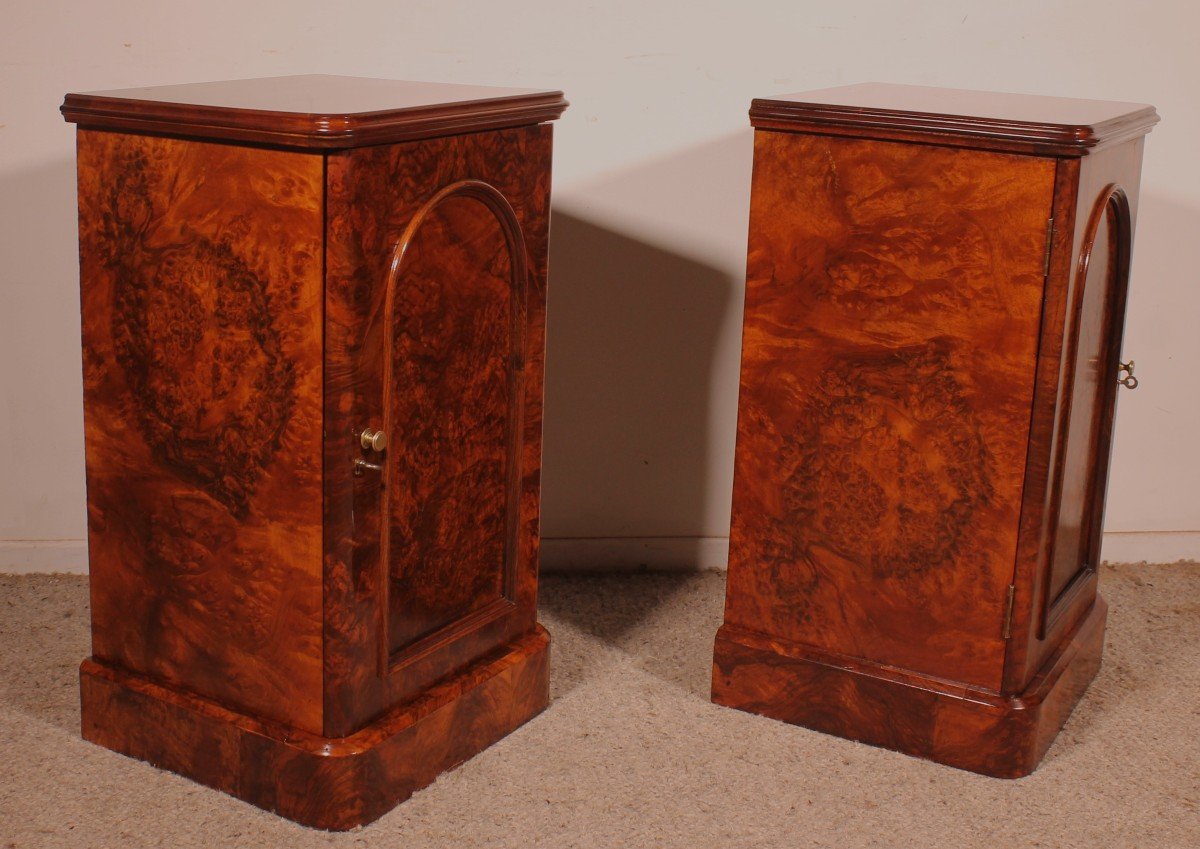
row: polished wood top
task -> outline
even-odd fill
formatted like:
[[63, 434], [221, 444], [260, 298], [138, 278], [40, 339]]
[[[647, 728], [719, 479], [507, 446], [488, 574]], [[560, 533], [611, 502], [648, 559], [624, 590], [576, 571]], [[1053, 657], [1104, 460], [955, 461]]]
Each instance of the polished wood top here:
[[750, 115], [753, 126], [762, 129], [794, 130], [887, 139], [908, 140], [1023, 152], [1075, 155], [1147, 133], [1160, 119], [1153, 106], [1144, 104], [875, 83], [865, 83], [753, 100]]
[[66, 120], [88, 128], [262, 143], [278, 146], [323, 149], [353, 147], [537, 123], [556, 119], [568, 105], [561, 92], [540, 90], [319, 75], [295, 76], [173, 85], [66, 94], [61, 110]]

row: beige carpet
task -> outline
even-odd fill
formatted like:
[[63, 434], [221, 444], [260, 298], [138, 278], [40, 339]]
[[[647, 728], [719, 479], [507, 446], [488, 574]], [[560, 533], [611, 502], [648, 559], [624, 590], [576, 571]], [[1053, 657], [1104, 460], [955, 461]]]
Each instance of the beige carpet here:
[[1015, 782], [984, 778], [711, 705], [707, 699], [710, 645], [722, 604], [722, 574], [545, 577], [542, 618], [554, 635], [552, 706], [543, 715], [363, 830], [338, 835], [308, 830], [167, 773], [81, 742], [77, 734], [76, 665], [87, 650], [86, 579], [66, 576], [0, 577], [0, 848], [15, 847], [350, 847], [809, 847], [1063, 847], [1196, 849], [1200, 842], [1200, 567], [1179, 565], [1108, 568], [1101, 583], [1112, 608], [1103, 670], [1037, 773]]

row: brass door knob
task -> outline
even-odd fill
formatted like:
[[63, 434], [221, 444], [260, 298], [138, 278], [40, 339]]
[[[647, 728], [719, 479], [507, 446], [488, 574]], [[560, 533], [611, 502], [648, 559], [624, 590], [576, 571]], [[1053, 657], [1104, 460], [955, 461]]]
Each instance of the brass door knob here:
[[363, 430], [360, 435], [360, 443], [363, 449], [370, 450], [376, 452], [383, 452], [387, 446], [387, 435], [381, 430], [368, 429]]
[[1134, 374], [1135, 361], [1131, 359], [1126, 363], [1119, 363], [1118, 381], [1121, 385], [1129, 389], [1136, 389], [1139, 384], [1139, 380]]

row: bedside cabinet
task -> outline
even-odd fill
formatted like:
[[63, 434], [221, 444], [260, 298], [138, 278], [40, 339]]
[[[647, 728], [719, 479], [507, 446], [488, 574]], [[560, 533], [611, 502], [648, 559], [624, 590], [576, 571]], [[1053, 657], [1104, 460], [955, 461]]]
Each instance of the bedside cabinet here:
[[548, 636], [536, 621], [544, 314], [552, 122], [567, 106], [560, 93], [310, 75], [67, 95], [62, 114], [77, 125], [85, 421], [93, 645], [81, 671], [83, 735], [91, 741], [176, 772], [308, 825], [340, 830], [373, 820], [434, 778], [507, 734], [547, 706]]
[[1152, 106], [884, 85], [858, 85], [753, 102], [750, 115], [756, 129], [729, 572], [724, 621], [714, 644], [713, 699], [718, 703], [986, 774], [1011, 778], [1032, 772], [1100, 664], [1106, 609], [1096, 578], [1117, 384], [1136, 383], [1120, 352], [1144, 136], [1159, 119]]

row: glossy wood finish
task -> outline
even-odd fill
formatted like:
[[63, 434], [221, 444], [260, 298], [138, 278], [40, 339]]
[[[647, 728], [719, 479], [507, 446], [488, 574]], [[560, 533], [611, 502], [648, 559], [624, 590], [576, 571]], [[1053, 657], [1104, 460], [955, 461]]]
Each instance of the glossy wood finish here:
[[221, 700], [231, 707], [315, 733], [322, 730], [321, 410], [322, 164], [320, 156], [86, 131], [79, 132], [78, 151], [86, 457], [94, 657]]
[[308, 149], [338, 149], [532, 124], [557, 119], [567, 106], [563, 92], [319, 75], [296, 76], [213, 82], [67, 94], [61, 109], [67, 120], [89, 128], [247, 142]]
[[[1095, 582], [1131, 236], [1142, 141], [1123, 136], [1129, 126], [1149, 127], [1144, 107], [1122, 114], [1126, 104], [1065, 105], [1060, 127], [1094, 118], [1086, 157], [1010, 155], [1011, 138], [981, 140], [982, 129], [1028, 117], [1021, 144], [1043, 146], [1048, 103], [949, 92], [942, 116], [904, 110], [936, 101], [936, 90], [850, 89], [853, 98], [822, 113], [844, 119], [835, 132], [816, 134], [805, 105], [785, 132], [756, 132], [730, 559], [725, 617], [715, 648], [713, 694], [715, 701], [994, 775], [1015, 776], [1031, 771], [1099, 665], [1104, 615]], [[977, 114], [947, 143], [914, 143], [959, 124]], [[886, 118], [888, 133], [880, 138], [863, 116]], [[793, 97], [822, 105], [839, 91]]]
[[998, 690], [1004, 651], [1001, 622], [1012, 572], [1028, 432], [1019, 412], [1030, 407], [1041, 301], [1044, 236], [1052, 202], [1054, 162], [1037, 158], [817, 136], [758, 133], [756, 146], [726, 622], [831, 651]]
[[1015, 695], [1007, 695], [829, 653], [726, 625], [717, 634], [712, 696], [721, 704], [995, 777], [1015, 778], [1030, 774], [1037, 766], [1100, 667], [1107, 606], [1099, 599], [1025, 690]]
[[[523, 415], [523, 370], [528, 277], [526, 248], [519, 222], [503, 194], [483, 181], [465, 179], [442, 188], [419, 209], [396, 244], [385, 293], [384, 344], [384, 431], [392, 435], [394, 448], [382, 497], [381, 551], [382, 581], [388, 592], [384, 669], [403, 663], [403, 654], [419, 655], [425, 647], [450, 640], [466, 619], [475, 628], [479, 620], [512, 612], [519, 542], [520, 446]], [[423, 379], [429, 372], [442, 376], [435, 385]]]
[[[549, 125], [535, 124], [321, 153], [237, 144], [174, 138], [202, 130], [154, 125], [171, 136], [79, 129], [80, 231], [94, 655], [81, 668], [84, 735], [308, 824], [341, 830], [368, 821], [547, 706], [548, 638], [536, 621], [542, 370], [551, 137]], [[355, 99], [341, 79], [314, 89], [313, 109], [393, 101], [386, 114], [423, 134], [474, 125], [488, 96], [501, 112], [526, 95], [464, 88], [456, 102], [433, 103], [442, 87], [365, 83]], [[267, 94], [294, 108], [306, 86], [266, 81], [173, 94], [214, 111], [226, 125], [288, 133], [314, 116], [296, 113], [269, 120]], [[171, 113], [135, 90], [105, 106], [135, 119]], [[365, 448], [359, 434], [369, 428], [388, 436], [387, 448]], [[419, 123], [435, 112], [467, 123]]]
[[1075, 156], [1144, 136], [1159, 119], [1154, 107], [1144, 104], [1000, 93], [878, 83], [866, 83], [754, 100], [750, 112], [752, 124], [759, 129], [778, 129], [883, 140], [914, 141], [932, 144], [1044, 155]]
[[[1122, 210], [1115, 222], [1117, 256], [1104, 258], [1115, 275], [1106, 308], [1109, 321], [1101, 346], [1108, 376], [1115, 375], [1119, 361], [1134, 230], [1136, 220], [1144, 139], [1136, 139], [1080, 159], [1060, 160], [1050, 272], [1043, 311], [1042, 332], [1031, 424], [1031, 438], [1014, 581], [1015, 595], [1011, 642], [1006, 660], [1005, 687], [1017, 692], [1030, 681], [1068, 631], [1086, 614], [1096, 593], [1104, 502], [1117, 389], [1115, 381], [1101, 381], [1095, 389], [1099, 396], [1088, 405], [1097, 422], [1095, 449], [1081, 465], [1065, 465], [1064, 436], [1070, 423], [1075, 375], [1068, 366], [1072, 341], [1080, 330], [1072, 306], [1082, 305], [1081, 282], [1095, 279], [1091, 262], [1093, 233], [1099, 235], [1111, 202]], [[1075, 491], [1087, 504], [1067, 499], [1066, 510], [1079, 516], [1085, 537], [1067, 551], [1055, 547], [1065, 474], [1089, 482]], [[1058, 593], [1052, 594], [1053, 573], [1073, 576]], [[1100, 275], [1099, 282], [1110, 282], [1108, 275]], [[1080, 379], [1091, 382], [1086, 370]]]
[[[326, 734], [341, 736], [430, 684], [442, 673], [535, 627], [541, 442], [541, 424], [551, 131], [541, 126], [349, 151], [329, 156], [325, 422], [331, 437], [326, 443], [325, 551], [327, 616], [325, 638]], [[396, 491], [389, 535], [404, 542], [408, 525], [424, 523], [431, 533], [420, 542], [434, 557], [415, 569], [412, 551], [393, 540], [384, 558], [380, 475], [354, 475], [354, 462], [363, 455], [353, 435], [378, 425], [393, 424], [386, 474], [424, 491], [449, 483], [469, 523], [446, 523], [444, 500]], [[386, 287], [371, 284], [387, 278], [398, 247], [410, 238], [416, 253], [402, 258], [411, 271], [393, 291], [394, 356], [415, 351], [415, 367], [447, 378], [434, 394], [410, 384], [414, 362], [397, 362], [390, 387], [385, 385]], [[437, 202], [410, 237], [406, 229], [442, 190], [469, 178], [489, 186], [513, 208], [508, 226], [481, 200], [459, 195]], [[470, 566], [456, 573], [474, 584], [479, 596], [458, 589], [439, 595], [456, 556]], [[525, 247], [527, 272], [515, 276], [507, 237], [516, 224]], [[454, 324], [429, 309], [445, 297], [464, 309]], [[506, 327], [502, 312], [514, 308], [507, 321], [523, 313], [522, 328]], [[454, 249], [428, 254], [435, 241]], [[479, 484], [488, 478], [498, 487], [485, 493]], [[471, 405], [455, 404], [455, 396], [473, 398]], [[386, 617], [376, 601], [387, 598]]]
[[1103, 418], [1099, 408], [1115, 395], [1117, 384], [1108, 378], [1116, 371], [1108, 355], [1107, 332], [1113, 323], [1111, 314], [1129, 253], [1128, 213], [1115, 194], [1102, 199], [1091, 215], [1078, 277], [1068, 297], [1070, 317], [1066, 333], [1066, 354], [1062, 362], [1063, 394], [1070, 414], [1061, 418], [1060, 485], [1058, 518], [1054, 525], [1053, 550], [1046, 573], [1048, 599], [1057, 600], [1082, 573], [1094, 569], [1098, 565], [1091, 555], [1090, 515], [1096, 505], [1091, 497], [1095, 465], [1090, 459], [1099, 454]]
[[549, 637], [540, 627], [422, 692], [421, 697], [399, 706], [355, 734], [334, 740], [234, 712], [222, 705], [178, 689], [162, 686], [153, 680], [89, 660], [80, 667], [84, 738], [93, 742], [175, 772], [303, 824], [327, 830], [346, 830], [374, 821], [447, 770], [467, 760], [540, 712], [548, 701]]

